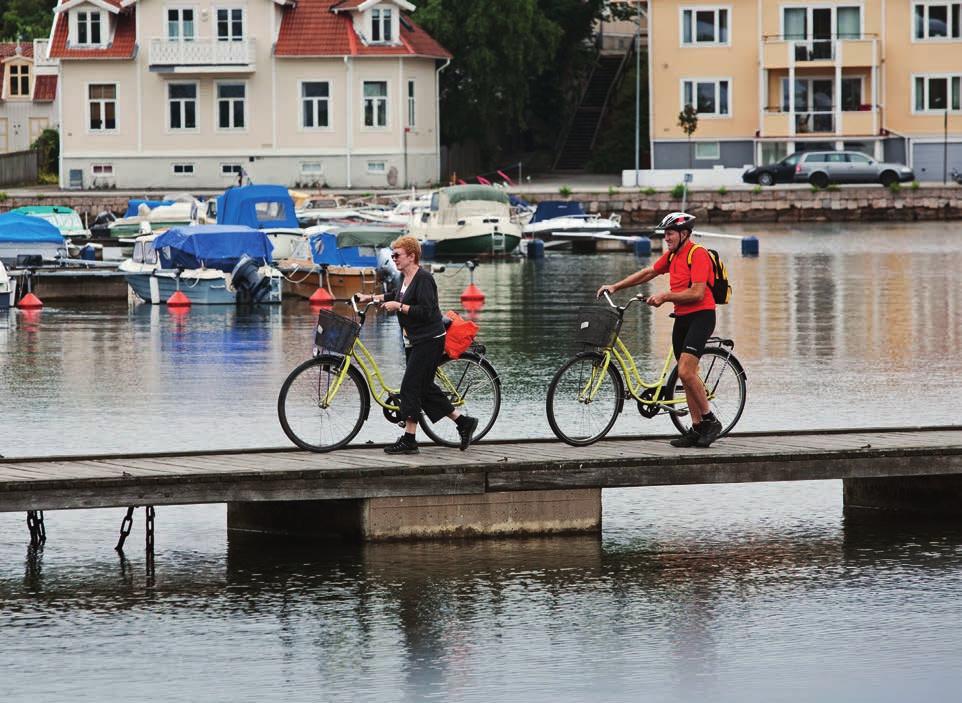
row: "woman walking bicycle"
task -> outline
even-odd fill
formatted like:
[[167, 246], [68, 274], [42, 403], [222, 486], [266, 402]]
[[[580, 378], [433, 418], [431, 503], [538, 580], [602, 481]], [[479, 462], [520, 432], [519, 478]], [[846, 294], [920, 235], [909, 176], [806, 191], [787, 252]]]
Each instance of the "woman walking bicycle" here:
[[382, 303], [382, 309], [396, 313], [403, 332], [406, 360], [406, 368], [400, 389], [401, 416], [405, 423], [405, 433], [383, 451], [389, 454], [418, 454], [419, 450], [416, 435], [418, 420], [423, 410], [433, 424], [447, 416], [456, 423], [461, 451], [467, 450], [479, 423], [477, 419], [460, 413], [433, 380], [444, 355], [445, 328], [438, 302], [437, 287], [432, 275], [420, 266], [421, 248], [418, 240], [410, 236], [403, 236], [393, 242], [391, 256], [403, 278], [399, 291], [377, 295], [359, 295], [358, 300], [363, 303], [370, 301]]

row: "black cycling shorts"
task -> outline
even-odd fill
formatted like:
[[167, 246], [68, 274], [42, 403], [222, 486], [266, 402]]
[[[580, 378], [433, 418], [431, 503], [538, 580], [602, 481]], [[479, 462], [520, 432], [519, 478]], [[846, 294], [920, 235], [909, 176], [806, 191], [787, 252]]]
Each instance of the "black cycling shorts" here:
[[690, 353], [697, 357], [701, 356], [708, 340], [714, 331], [716, 320], [715, 310], [701, 310], [689, 314], [675, 317], [672, 338], [673, 349], [676, 359], [680, 358], [681, 353]]

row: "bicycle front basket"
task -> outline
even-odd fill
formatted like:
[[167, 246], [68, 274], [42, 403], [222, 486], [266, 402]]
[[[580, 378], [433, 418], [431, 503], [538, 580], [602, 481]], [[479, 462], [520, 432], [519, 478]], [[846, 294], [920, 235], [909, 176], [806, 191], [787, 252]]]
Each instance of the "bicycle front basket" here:
[[360, 331], [360, 324], [353, 320], [336, 314], [327, 310], [320, 310], [315, 331], [315, 346], [320, 350], [324, 350], [337, 354], [345, 355], [350, 352]]
[[608, 347], [613, 344], [619, 330], [621, 319], [617, 311], [609, 307], [594, 306], [580, 308], [578, 315], [578, 341], [585, 345], [600, 348]]

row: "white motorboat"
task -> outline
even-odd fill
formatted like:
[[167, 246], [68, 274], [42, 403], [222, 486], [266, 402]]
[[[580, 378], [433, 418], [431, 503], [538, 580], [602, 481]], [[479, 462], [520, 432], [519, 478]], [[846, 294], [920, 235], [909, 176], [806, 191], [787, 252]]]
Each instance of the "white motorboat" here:
[[606, 218], [599, 215], [586, 213], [581, 203], [576, 201], [543, 201], [538, 204], [530, 220], [522, 229], [526, 237], [535, 237], [545, 240], [546, 244], [557, 243], [569, 244], [577, 250], [595, 250], [598, 240], [613, 239], [629, 241], [635, 238], [617, 234], [621, 227], [619, 215], [613, 214]]
[[0, 312], [4, 312], [15, 305], [16, 285], [16, 279], [10, 277], [2, 261], [0, 261]]
[[521, 228], [511, 217], [509, 196], [502, 190], [492, 186], [478, 185], [463, 185], [444, 188], [432, 194], [430, 206], [413, 219], [408, 228], [410, 234], [422, 240], [433, 240], [436, 244], [436, 256], [474, 256], [510, 254], [516, 249], [521, 238]]

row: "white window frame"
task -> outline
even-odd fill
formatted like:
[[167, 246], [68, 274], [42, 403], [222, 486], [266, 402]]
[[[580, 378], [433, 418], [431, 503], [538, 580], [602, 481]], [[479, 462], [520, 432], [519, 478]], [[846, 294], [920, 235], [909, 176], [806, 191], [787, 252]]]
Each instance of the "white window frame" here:
[[[319, 160], [320, 161], [303, 161], [299, 163], [300, 176], [307, 178], [315, 178], [324, 176], [324, 162]], [[307, 168], [314, 165], [318, 166], [316, 170]]]
[[[694, 142], [694, 160], [713, 161], [720, 160], [720, 142], [716, 141], [711, 142]], [[710, 147], [708, 155], [703, 154], [699, 155], [699, 150], [705, 151], [705, 150]]]
[[[164, 9], [165, 36], [167, 41], [186, 41], [184, 42], [194, 41], [197, 37], [197, 32], [198, 10], [195, 6], [189, 5], [168, 5]], [[190, 21], [192, 31], [189, 37], [185, 32], [185, 21], [183, 16], [185, 11], [190, 11], [194, 15]], [[170, 31], [172, 24], [169, 15], [172, 11], [177, 13], [176, 27], [178, 32], [176, 37], [171, 36]]]
[[[703, 6], [694, 5], [679, 7], [679, 46], [686, 48], [705, 47], [718, 47], [731, 46], [732, 40], [732, 17], [733, 9], [731, 5], [707, 5]], [[697, 41], [697, 12], [714, 12], [714, 29], [715, 41]], [[720, 32], [720, 11], [725, 11], [727, 15], [727, 38], [724, 42], [717, 40]], [[690, 12], [692, 21], [691, 32], [692, 41], [685, 42], [685, 12]]]
[[[167, 132], [177, 134], [198, 132], [200, 119], [199, 100], [200, 90], [199, 85], [196, 81], [174, 81], [167, 83], [166, 112]], [[174, 127], [171, 123], [171, 103], [176, 101], [181, 103], [181, 116], [182, 124], [184, 123], [186, 114], [184, 107], [188, 99], [184, 98], [171, 99], [170, 94], [170, 88], [175, 85], [193, 85], [195, 90], [195, 95], [193, 99], [194, 107], [194, 127], [188, 127], [184, 126], [178, 127]]]
[[[195, 175], [196, 168], [194, 163], [190, 162], [176, 162], [171, 164], [171, 168], [172, 174], [176, 177], [191, 177]], [[181, 168], [181, 172], [178, 172], [177, 168]], [[183, 170], [189, 168], [189, 171]]]
[[376, 161], [368, 161], [366, 164], [366, 170], [368, 174], [374, 174], [379, 175], [386, 174], [388, 169], [386, 160], [380, 160]]
[[[9, 98], [29, 99], [32, 94], [31, 86], [32, 84], [32, 74], [29, 63], [9, 63], [8, 80], [4, 91]], [[26, 78], [27, 83], [25, 92], [21, 91], [23, 79]], [[17, 86], [17, 91], [12, 90], [15, 83]], [[13, 74], [16, 68], [16, 75]]]
[[[85, 121], [86, 133], [94, 135], [105, 134], [113, 134], [117, 132], [119, 121], [119, 110], [120, 96], [119, 83], [113, 82], [90, 82], [84, 84], [84, 92], [86, 108]], [[114, 118], [115, 124], [113, 128], [105, 128], [107, 127], [95, 128], [91, 127], [92, 106], [96, 101], [101, 107], [102, 124], [106, 122], [103, 116], [105, 112], [105, 107], [108, 102], [114, 102]], [[112, 85], [114, 88], [115, 96], [113, 100], [105, 99], [100, 99], [92, 100], [90, 97], [90, 87], [94, 85], [105, 86]]]
[[[911, 43], [957, 43], [962, 41], [962, 3], [957, 0], [919, 0], [911, 3], [910, 8], [909, 30]], [[929, 21], [929, 10], [930, 6], [947, 6], [948, 28], [949, 36], [943, 37], [928, 37]], [[951, 36], [952, 10], [952, 5], [959, 5], [960, 19], [960, 36], [956, 37]], [[917, 38], [915, 30], [915, 15], [917, 6], [924, 6], [923, 32], [925, 36]]]
[[857, 8], [859, 12], [859, 38], [847, 38], [846, 41], [852, 41], [861, 39], [865, 37], [865, 16], [863, 0], [851, 0], [843, 4], [834, 5], [822, 4], [802, 4], [798, 3], [779, 5], [779, 37], [785, 39], [785, 11], [791, 9], [806, 9], [806, 37], [802, 39], [795, 39], [785, 40], [799, 43], [810, 42], [814, 41], [813, 28], [813, 10], [831, 10], [831, 22], [832, 32], [831, 41], [838, 40], [838, 8]]
[[[368, 35], [372, 44], [396, 44], [398, 41], [398, 8], [391, 5], [377, 5], [369, 11]], [[389, 39], [384, 37], [384, 31], [385, 25], [389, 29], [390, 35]], [[374, 39], [375, 31], [375, 27], [379, 28], [378, 39]], [[385, 23], [384, 14], [385, 12], [390, 14], [389, 19]]]
[[[715, 96], [716, 113], [697, 112], [699, 119], [730, 119], [734, 117], [733, 81], [732, 77], [687, 77], [681, 79], [679, 84], [680, 98], [680, 110], [684, 111], [685, 103], [685, 83], [692, 83], [692, 95], [693, 99], [692, 106], [697, 109], [697, 84], [702, 83], [715, 83]], [[727, 113], [722, 113], [717, 111], [720, 106], [721, 98], [721, 91], [720, 86], [722, 82], [727, 82]]]
[[91, 175], [95, 178], [111, 178], [115, 176], [113, 163], [92, 163], [90, 166]]
[[[390, 80], [363, 80], [361, 93], [362, 103], [361, 109], [362, 125], [362, 130], [367, 131], [385, 131], [390, 130], [391, 125], [389, 105], [390, 95]], [[383, 97], [369, 98], [364, 95], [364, 86], [369, 83], [383, 83], [385, 87], [385, 94]], [[374, 124], [370, 125], [366, 124], [366, 106], [368, 100], [375, 101], [374, 108]], [[377, 119], [379, 112], [378, 105], [381, 105], [380, 113], [383, 118], [383, 124], [378, 124]]]
[[244, 167], [242, 162], [221, 162], [219, 165], [221, 177], [236, 179], [238, 175], [244, 172]]
[[[942, 115], [946, 112], [946, 108], [931, 108], [927, 107], [929, 100], [929, 80], [934, 79], [945, 79], [947, 83], [947, 100], [950, 106], [948, 110], [949, 114], [957, 114], [962, 113], [962, 72], [958, 73], [937, 73], [915, 74], [911, 75], [910, 105], [912, 114], [919, 115]], [[917, 79], [924, 79], [923, 100], [926, 107], [921, 110], [916, 109], [917, 99]], [[956, 79], [959, 84], [959, 98], [960, 108], [951, 108], [953, 83]]]
[[[298, 116], [299, 127], [301, 131], [313, 132], [328, 132], [333, 131], [333, 121], [332, 98], [334, 90], [334, 86], [333, 81], [326, 79], [303, 79], [298, 81], [299, 117]], [[316, 125], [310, 126], [305, 125], [304, 120], [304, 109], [306, 100], [315, 103], [314, 117], [316, 121], [318, 116], [317, 105], [321, 100], [327, 103], [327, 124], [323, 126]], [[328, 96], [325, 98], [308, 98], [304, 96], [304, 86], [310, 83], [325, 83], [328, 87]]]
[[[213, 93], [214, 109], [213, 124], [215, 132], [224, 133], [244, 133], [248, 131], [249, 127], [249, 117], [248, 82], [237, 80], [224, 80], [220, 81], [214, 81], [214, 89]], [[219, 96], [220, 87], [225, 85], [241, 85], [244, 87], [243, 108], [243, 116], [244, 124], [240, 127], [235, 126], [225, 127], [220, 126], [220, 103], [222, 99]], [[239, 98], [224, 98], [232, 103]], [[230, 113], [232, 123], [233, 121], [234, 109], [231, 109]]]
[[[99, 47], [104, 46], [107, 42], [107, 36], [109, 27], [105, 17], [105, 12], [98, 10], [85, 9], [79, 10], [71, 11], [71, 44], [76, 47]], [[99, 31], [99, 41], [95, 42], [91, 41], [95, 15]], [[86, 42], [80, 42], [81, 15], [83, 15], [85, 21], [82, 23], [86, 25]]]
[[[247, 15], [246, 8], [242, 6], [232, 5], [220, 5], [212, 8], [213, 25], [212, 30], [214, 41], [245, 41], [247, 36]], [[228, 35], [222, 39], [219, 33], [219, 14], [222, 10], [228, 12]], [[233, 11], [240, 11], [241, 15], [241, 32], [240, 36], [233, 35], [233, 20], [232, 15]]]
[[408, 79], [407, 84], [407, 126], [410, 128], [416, 128], [416, 81], [413, 79]]

